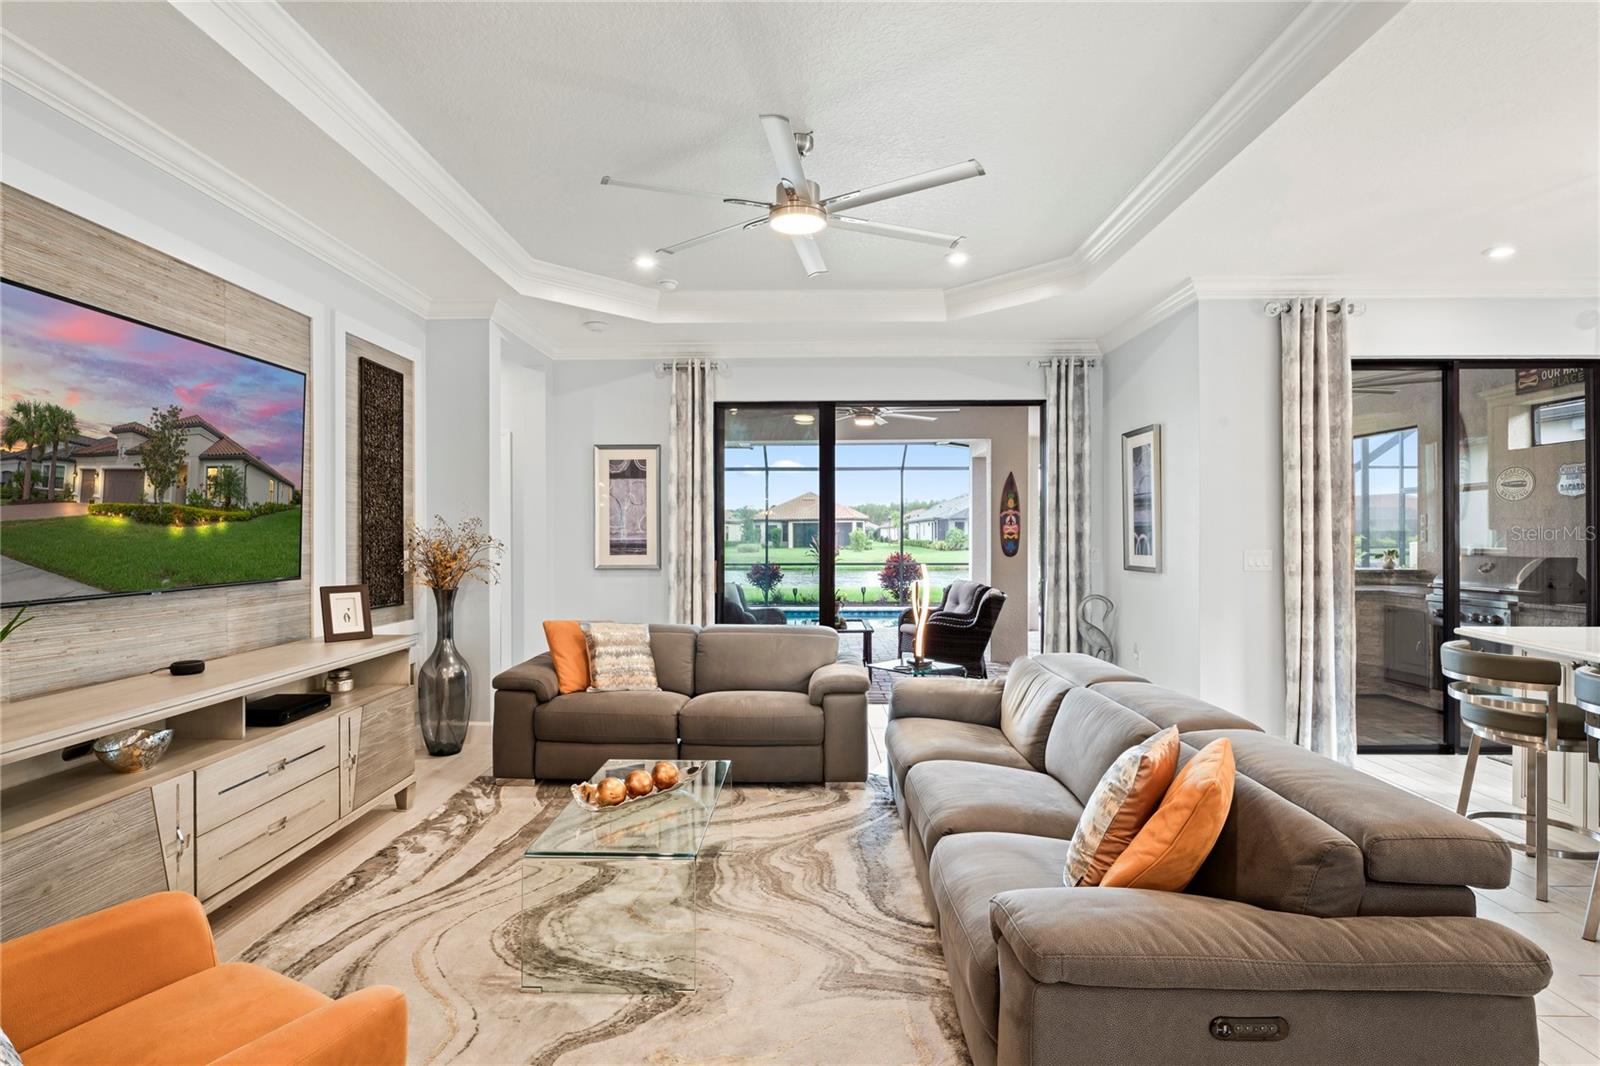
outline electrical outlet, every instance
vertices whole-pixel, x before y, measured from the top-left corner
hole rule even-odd
[[[1243,552],[1243,568],[1245,572],[1269,572],[1273,570],[1273,553],[1271,549],[1253,549]]]

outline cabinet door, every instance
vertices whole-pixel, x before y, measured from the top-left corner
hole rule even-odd
[[[412,775],[415,768],[413,731],[415,715],[415,688],[407,688],[362,706],[351,809],[360,807]]]
[[[151,790],[163,855],[166,866],[168,889],[195,893],[195,866],[194,775],[184,774],[153,786]]]
[[[168,876],[151,789],[143,789],[8,841],[0,858],[0,939],[8,939],[169,887]]]

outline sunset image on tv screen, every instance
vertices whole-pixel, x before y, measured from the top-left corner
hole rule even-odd
[[[300,577],[306,376],[297,371],[7,281],[0,284],[0,387],[4,451],[0,453],[0,600],[9,605],[291,579]]]

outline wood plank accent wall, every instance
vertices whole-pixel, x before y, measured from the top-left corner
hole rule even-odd
[[[8,700],[148,672],[177,658],[211,658],[308,637],[312,618],[312,439],[311,320],[306,316],[11,187],[0,185],[0,272],[10,279],[307,373],[301,578],[291,582],[42,606],[29,611],[38,617],[0,645],[0,699]]]
[[[405,417],[404,484],[404,520],[408,525],[416,520],[415,505],[416,434],[415,367],[413,362],[354,334],[346,334],[346,384],[344,422],[346,438],[346,571],[348,583],[359,583],[361,542],[359,428],[359,359],[368,359],[402,375]],[[415,587],[407,581],[404,604],[372,610],[374,625],[409,620],[414,616]]]

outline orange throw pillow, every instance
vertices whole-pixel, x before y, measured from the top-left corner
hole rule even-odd
[[[1187,886],[1203,864],[1218,839],[1231,806],[1234,787],[1235,761],[1229,739],[1215,740],[1200,751],[1177,774],[1160,805],[1100,881],[1102,887],[1127,887],[1179,892]]]
[[[579,621],[545,621],[543,627],[556,672],[559,692],[565,694],[586,691],[590,686],[591,680],[588,648],[585,636]]]

